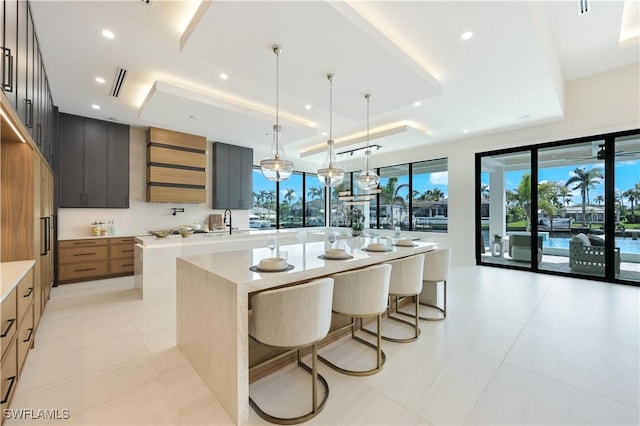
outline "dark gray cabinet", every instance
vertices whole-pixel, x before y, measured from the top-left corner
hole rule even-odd
[[[249,148],[226,144],[217,141],[213,145],[213,168],[212,172],[213,178],[213,209],[242,209],[249,210],[252,206],[253,179],[253,150]]]
[[[0,0],[0,40],[2,44],[2,54],[0,72],[1,87],[44,158],[53,166],[53,152],[51,148],[55,141],[56,135],[51,124],[54,107],[44,65],[39,47],[38,39],[31,12],[30,3],[25,0]]]
[[[60,207],[125,208],[129,208],[129,126],[61,113],[59,117],[59,139],[58,143],[59,157]]]

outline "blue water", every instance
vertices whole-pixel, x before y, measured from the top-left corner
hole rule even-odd
[[[632,240],[630,237],[626,238],[617,237],[616,240],[616,247],[619,247],[623,253],[631,253],[640,254],[640,239],[636,240]],[[548,238],[543,234],[544,237],[543,242],[543,247],[556,248],[564,248],[568,250],[570,238]],[[489,234],[488,230],[483,230],[482,232],[486,246],[489,241]]]

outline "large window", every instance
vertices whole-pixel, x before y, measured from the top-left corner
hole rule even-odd
[[[250,228],[261,229],[275,227],[277,218],[277,202],[276,183],[268,181],[262,174],[261,169],[253,167],[253,206],[249,224]]]
[[[640,131],[630,131],[479,154],[476,159],[477,171],[476,220],[478,245],[477,258],[479,263],[558,274],[564,274],[638,284],[640,280],[640,215],[636,215],[640,193]]]
[[[325,226],[325,192],[324,188],[320,183],[316,174],[305,173],[305,189],[304,194],[306,195],[305,200],[305,226]]]
[[[448,228],[448,182],[447,159],[434,160],[417,163],[413,163],[412,168],[412,229],[437,232],[446,232]]]
[[[279,210],[280,228],[303,227],[303,196],[304,192],[303,187],[303,174],[295,171],[287,180],[279,184]]]
[[[344,201],[339,200],[339,192],[352,191],[351,181],[352,183],[352,173],[345,173],[344,181],[339,185],[333,188],[330,188],[330,226],[341,227],[350,227],[348,212],[350,208]]]

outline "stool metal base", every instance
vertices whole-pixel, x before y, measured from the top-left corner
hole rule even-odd
[[[253,399],[249,396],[249,405],[261,418],[271,423],[287,425],[297,424],[305,422],[317,416],[324,408],[329,396],[329,387],[325,378],[318,374],[317,363],[318,356],[317,353],[317,346],[314,342],[312,346],[312,369],[301,361],[300,352],[301,347],[297,349],[297,361],[299,366],[312,375],[312,411],[300,416],[291,418],[282,418],[271,415],[262,410]],[[319,405],[317,401],[317,385],[318,381],[322,384],[325,391],[325,395]],[[283,357],[277,355],[273,360]],[[289,351],[282,355],[293,353]],[[267,363],[261,363],[261,366]]]
[[[389,296],[390,301],[389,301],[387,318],[401,323],[406,324],[414,328],[415,334],[413,337],[407,338],[397,338],[381,335],[382,339],[393,342],[398,343],[407,343],[415,341],[420,337],[421,331],[419,327],[419,308],[416,302],[416,310],[415,315],[406,314],[397,310],[398,296],[396,296],[396,312],[408,316],[415,318],[415,323],[410,322],[402,319],[395,316],[391,315],[390,310],[391,303],[390,303],[392,295]],[[371,331],[363,328],[363,332],[364,331],[370,334],[375,334]],[[418,295],[414,295],[415,301],[418,302]]]
[[[441,321],[446,319],[447,313],[446,315],[447,295],[447,280],[443,281],[444,297],[444,307],[442,308],[438,306],[422,302],[419,302],[420,305],[436,309],[444,315],[441,317],[427,317],[419,316],[419,319],[429,321]],[[396,299],[396,312],[402,315],[412,317],[414,315],[404,312],[398,310],[398,299]]]
[[[377,351],[377,358],[376,367],[372,369],[363,371],[355,370],[349,370],[338,366],[320,355],[317,355],[319,359],[333,369],[343,374],[354,376],[365,376],[372,375],[382,370],[383,367],[386,362],[386,355],[381,348],[381,337],[380,333],[381,327],[381,313],[377,318],[378,333],[370,333],[377,336],[377,344],[375,345],[355,335],[356,320],[352,317],[352,322],[333,331],[328,335],[337,334],[348,328],[351,328],[352,339]],[[367,332],[362,326],[362,318],[360,318],[360,328]]]

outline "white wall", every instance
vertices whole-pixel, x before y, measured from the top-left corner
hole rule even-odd
[[[449,230],[448,234],[428,233],[428,237],[454,249],[453,261],[458,264],[471,264],[475,262],[475,192],[475,153],[497,149],[554,141],[610,132],[640,128],[640,67],[637,64],[565,83],[565,119],[556,122],[487,135],[472,136],[456,141],[439,144],[428,144],[408,150],[374,155],[376,167],[447,157],[449,170]],[[211,194],[207,192],[207,203],[202,205],[145,203],[146,175],[146,158],[145,135],[143,130],[131,129],[131,172],[130,185],[131,197],[129,209],[59,209],[59,238],[71,238],[77,236],[88,236],[91,221],[115,219],[118,234],[141,234],[151,229],[161,229],[203,220],[205,216],[215,212],[209,208]],[[234,224],[246,229],[248,221],[248,211],[234,211]],[[170,207],[185,207],[185,212],[172,217]],[[347,170],[361,168],[361,161],[351,167],[344,165]],[[207,159],[212,146],[208,142]],[[208,175],[207,184],[212,181]]]
[[[67,239],[90,236],[91,224],[96,221],[105,223],[109,220],[114,220],[117,235],[140,235],[147,234],[149,230],[172,229],[195,222],[202,223],[209,214],[220,213],[224,211],[211,209],[211,154],[212,142],[207,142],[206,154],[207,174],[207,200],[206,204],[150,203],[146,202],[146,129],[140,129],[132,127],[130,131],[130,209],[60,208],[58,214],[58,231],[59,239]],[[233,210],[233,226],[242,229],[248,229],[249,210]],[[184,208],[185,212],[172,216],[172,207]]]

